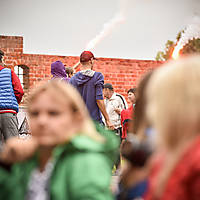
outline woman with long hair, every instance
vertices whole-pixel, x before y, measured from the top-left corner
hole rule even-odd
[[[156,131],[155,139],[156,139],[156,152],[153,162],[153,166],[149,178],[150,182],[147,194],[146,199],[151,200],[157,199],[166,200],[175,200],[179,199],[183,200],[187,200],[191,199],[196,200],[200,198],[200,117],[200,108],[199,104],[200,100],[200,92],[199,88],[200,82],[200,56],[194,56],[170,62],[155,71],[150,79],[149,84],[146,90],[147,98],[147,110],[146,108],[147,117]]]
[[[8,141],[1,154],[0,177],[1,192],[0,190],[0,199],[7,199],[46,200],[50,199],[57,200],[78,200],[82,199],[105,200],[113,199],[111,192],[109,188],[114,159],[117,154],[118,140],[109,132],[100,127],[96,127],[90,118],[87,110],[78,92],[71,86],[60,81],[56,81],[52,80],[36,88],[30,95],[28,101],[28,113],[32,138],[26,141]]]

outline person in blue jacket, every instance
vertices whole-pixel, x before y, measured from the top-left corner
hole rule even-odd
[[[101,124],[103,124],[101,113],[102,113],[105,119],[105,122],[108,128],[113,129],[114,129],[114,127],[111,123],[105,108],[103,97],[103,92],[104,78],[101,72],[97,72],[93,70],[93,66],[95,58],[92,52],[88,51],[84,51],[80,56],[81,70],[72,77],[69,82],[71,84],[78,90],[82,97],[87,107],[91,117],[94,121],[98,122]]]

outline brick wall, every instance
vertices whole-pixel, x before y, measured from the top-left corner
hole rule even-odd
[[[51,76],[50,70],[50,66],[53,61],[59,60],[63,62],[67,66],[73,66],[79,61],[79,57],[75,56],[62,56],[48,55],[26,54],[23,53],[23,37],[15,36],[0,36],[0,49],[4,51],[5,55],[4,60],[6,66],[13,69],[16,65],[26,65],[29,69],[29,83],[30,87],[34,86],[38,81],[43,80],[49,80]],[[147,72],[157,67],[163,63],[151,60],[144,60],[124,59],[102,58],[98,58],[98,61],[96,61],[94,66],[94,70],[102,72],[105,78],[105,82],[112,83],[116,91],[123,95],[127,98],[127,90],[132,87],[136,87],[140,78]]]

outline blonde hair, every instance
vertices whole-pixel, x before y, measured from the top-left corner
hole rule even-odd
[[[151,121],[157,132],[156,135],[158,147],[157,151],[164,150],[166,153],[166,159],[164,164],[159,173],[156,185],[155,196],[159,197],[162,193],[173,170],[185,151],[195,138],[200,132],[200,108],[199,104],[200,100],[200,92],[199,88],[200,82],[200,56],[191,56],[175,61],[171,61],[155,71],[150,79],[149,84],[146,90],[147,98],[147,118]]]
[[[183,138],[187,138],[199,133],[200,129],[200,108],[199,104],[200,100],[200,93],[199,89],[200,83],[200,56],[194,56],[170,62],[164,66],[155,71],[152,76],[146,91],[147,95],[147,112],[148,118],[152,121],[159,133],[159,142],[163,145],[167,147],[172,148],[176,146]]]
[[[31,104],[41,93],[45,92],[49,92],[54,95],[54,97],[64,102],[66,101],[70,106],[70,109],[71,107],[73,113],[80,117],[80,121],[81,127],[79,131],[79,134],[83,134],[88,136],[92,138],[97,141],[102,142],[104,141],[103,137],[97,132],[95,126],[90,117],[86,107],[81,97],[76,89],[72,86],[61,81],[56,80],[52,80],[47,82],[42,83],[34,89],[32,91],[29,96],[27,100],[27,107],[28,113],[31,106]]]

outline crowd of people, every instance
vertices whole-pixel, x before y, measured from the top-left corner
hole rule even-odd
[[[43,82],[31,91],[27,100],[27,111],[31,137],[23,141],[18,136],[18,124],[16,115],[18,111],[18,107],[23,95],[23,90],[18,77],[13,71],[5,67],[3,61],[4,52],[0,50],[0,124],[1,138],[0,159],[0,199],[33,200],[82,200],[86,199],[99,200],[132,200],[136,199],[157,200],[198,200],[200,196],[200,146],[199,129],[200,119],[199,110],[200,93],[198,87],[200,83],[200,55],[194,55],[170,61],[144,75],[136,88],[131,88],[127,91],[128,103],[123,95],[117,93],[111,83],[104,83],[104,74],[93,69],[95,58],[92,52],[84,51],[80,56],[81,67],[79,72],[74,73],[74,69],[66,66],[60,61],[56,61],[51,64],[51,80]],[[115,187],[111,186],[112,179],[115,175],[119,177],[119,181]]]

